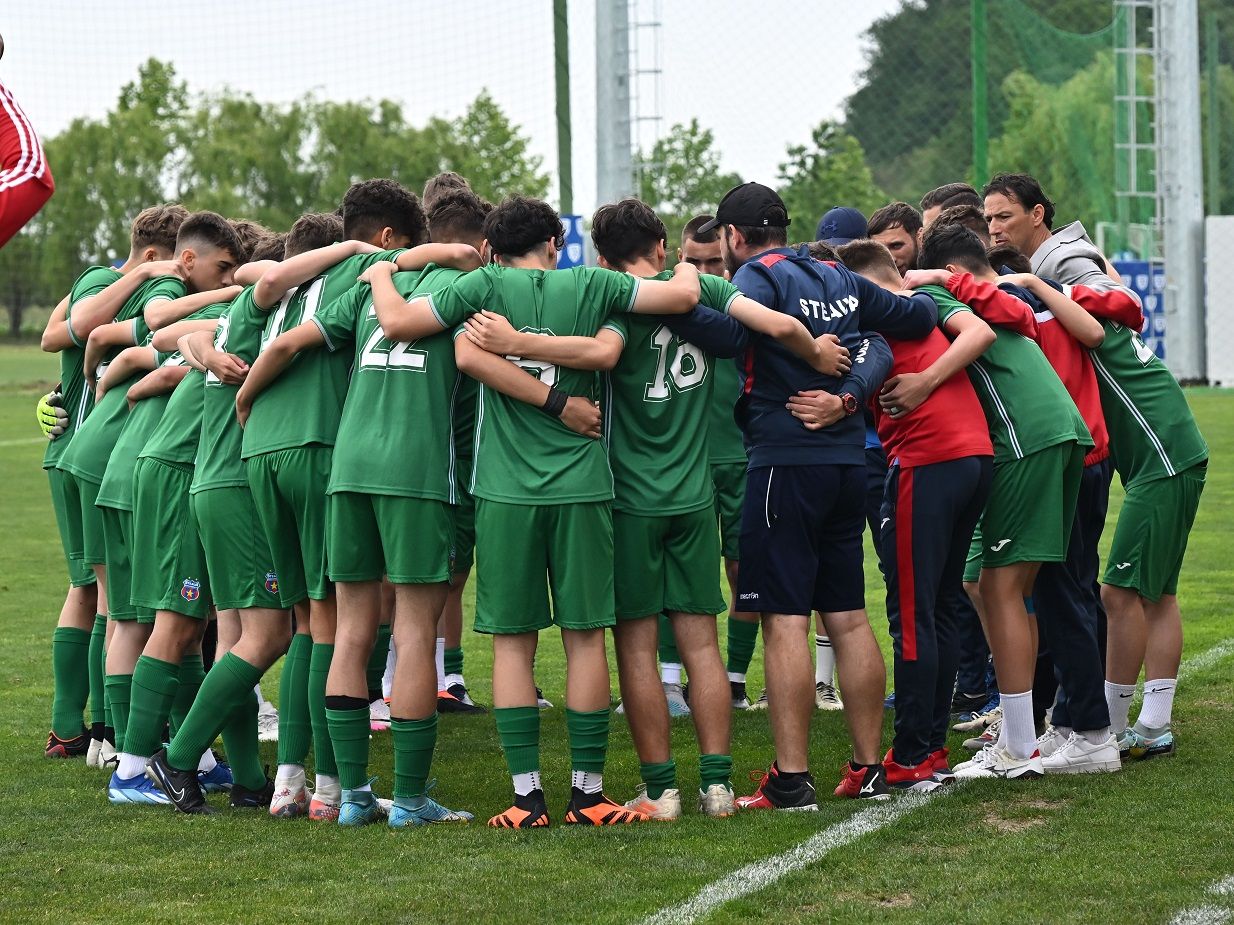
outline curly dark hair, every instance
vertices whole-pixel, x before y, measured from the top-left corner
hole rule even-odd
[[[341,217],[335,213],[306,213],[295,221],[285,239],[284,260],[301,253],[327,246],[343,239],[343,223]]]
[[[618,202],[601,206],[592,217],[591,237],[597,251],[610,265],[622,269],[634,260],[653,255],[658,243],[666,243],[667,231],[664,224],[647,204],[635,198],[627,198]]]
[[[388,226],[397,234],[409,236],[413,246],[425,243],[429,240],[427,221],[417,196],[398,182],[390,179],[371,179],[352,184],[345,194],[342,204],[343,232],[347,240],[370,240]]]
[[[484,225],[484,234],[494,255],[507,258],[524,256],[537,247],[549,241],[554,241],[559,250],[564,246],[564,230],[558,213],[548,203],[530,197],[512,196],[502,201],[488,216]]]
[[[282,261],[284,255],[288,236],[287,232],[277,233],[272,232],[255,244],[249,259],[254,262],[264,260]]]
[[[244,249],[244,254],[238,255],[241,263],[246,262],[252,259],[252,253],[257,244],[272,234],[271,230],[257,222],[245,219],[237,220],[232,219],[230,224],[237,234]]]
[[[437,201],[446,193],[457,190],[471,190],[470,182],[455,171],[445,171],[430,178],[426,181],[420,198],[422,206],[426,213],[432,211]]]
[[[148,247],[156,247],[168,254],[174,253],[180,226],[189,213],[181,204],[164,204],[143,209],[134,219],[131,226],[131,247],[134,252],[141,251]]]
[[[178,253],[189,247],[214,247],[229,252],[237,263],[243,262],[247,255],[243,242],[230,222],[217,213],[206,211],[190,213],[180,225],[175,248]]]
[[[492,204],[482,199],[468,188],[455,188],[441,191],[433,200],[433,205],[428,212],[428,223],[431,240],[435,242],[478,243],[483,239],[485,220],[493,210]]]

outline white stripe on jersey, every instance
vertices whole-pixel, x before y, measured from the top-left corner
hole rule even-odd
[[[1006,426],[1014,453],[1017,458],[1025,458],[1013,424],[1003,402],[994,385],[993,381],[988,372],[979,361],[974,361],[969,367],[978,371],[994,402],[1000,417]]]
[[[1139,424],[1157,452],[1170,476],[1177,475],[1176,470],[1168,455],[1163,443],[1131,399],[1101,362],[1094,350],[1090,354],[1095,369]]]

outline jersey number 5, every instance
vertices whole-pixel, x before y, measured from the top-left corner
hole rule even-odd
[[[657,352],[657,366],[654,380],[646,385],[645,401],[665,401],[671,398],[673,388],[680,392],[696,387],[705,380],[707,373],[707,359],[700,348],[678,337],[665,325],[661,325],[652,335],[652,346]],[[670,350],[675,342],[676,348],[669,362]]]

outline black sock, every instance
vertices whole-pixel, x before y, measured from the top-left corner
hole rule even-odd
[[[105,726],[103,732],[103,739],[114,747],[115,743],[115,729],[111,726]]]
[[[325,696],[325,708],[337,711],[362,709],[369,707],[369,701],[359,697],[343,696]]]
[[[800,779],[808,777],[809,771],[797,772],[786,772],[780,769],[777,762],[775,766],[779,778],[786,783],[794,782]]]
[[[102,740],[104,736],[105,723],[101,721],[97,722],[92,722],[90,728],[90,738],[96,740]]]
[[[370,688],[367,693],[368,699],[368,703],[372,703],[376,701],[384,699],[383,693],[380,688]]]

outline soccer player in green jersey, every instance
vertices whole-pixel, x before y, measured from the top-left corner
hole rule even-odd
[[[381,619],[381,578],[388,575],[395,592],[393,633],[398,656],[391,701],[391,724],[395,753],[395,801],[388,818],[391,827],[469,820],[470,814],[449,810],[427,797],[426,786],[436,735],[437,690],[434,663],[436,629],[448,591],[454,536],[452,508],[456,498],[451,417],[459,385],[452,341],[445,333],[408,343],[388,340],[378,323],[369,285],[361,282],[267,346],[249,372],[242,393],[260,395],[296,359],[324,347],[331,353],[347,350],[354,359],[326,492],[328,507],[327,561],[339,604],[335,648],[326,688],[325,707],[342,789],[338,822],[351,827],[376,821],[381,812],[367,774],[370,719],[367,670]],[[475,195],[466,191],[473,203],[470,224],[455,228],[456,242],[450,242],[439,222],[439,240],[399,256],[404,265],[413,254],[433,253],[441,263],[391,276],[397,291],[406,299],[443,290],[466,269],[479,267],[484,213]],[[407,443],[406,422],[416,422],[417,440]]]
[[[512,365],[455,333],[458,367],[481,381],[472,490],[476,497],[476,553],[479,566],[476,630],[494,635],[494,705],[499,734],[514,781],[516,805],[489,821],[499,827],[535,827],[549,824],[539,776],[539,713],[532,669],[538,631],[555,623],[561,628],[567,657],[567,722],[572,748],[572,797],[564,820],[581,824],[619,824],[648,818],[609,801],[601,791],[609,722],[609,688],[603,629],[613,624],[611,474],[599,435],[598,414],[578,433],[563,422],[582,419],[600,390],[597,374],[518,357],[516,363],[540,381],[517,376],[513,385],[499,381]],[[680,264],[672,281],[643,281],[596,267],[555,272],[562,235],[559,215],[544,202],[514,196],[497,207],[486,220],[484,233],[495,262],[464,276],[442,292],[407,302],[373,270],[374,303],[382,329],[391,340],[413,341],[456,325],[482,309],[504,316],[517,329],[553,336],[593,337],[611,315],[629,310],[657,313],[686,312],[699,300],[697,272]]]
[[[981,316],[994,327],[996,339],[983,356],[967,368],[987,416],[994,449],[994,474],[981,528],[980,613],[993,656],[1004,713],[999,740],[954,770],[959,777],[1035,778],[1044,774],[1032,712],[1032,686],[1037,648],[1037,623],[1024,606],[1042,562],[1064,561],[1086,449],[1093,445],[1088,429],[1063,384],[1038,346],[1024,334],[1009,330],[1004,324],[1021,323],[1028,333],[1035,333],[1035,319],[1027,304],[1008,298],[1018,311],[1005,317],[984,311]],[[993,289],[998,279],[976,234],[963,226],[939,222],[930,225],[923,236],[922,266],[947,270],[948,280],[961,273]],[[946,290],[934,285],[926,289],[939,305],[943,333],[950,333],[946,320],[956,311],[969,310]],[[942,274],[908,273],[908,285],[936,282]]]
[[[49,444],[42,464],[48,475],[55,514],[71,582],[53,637],[52,656],[54,687],[51,728],[45,749],[48,757],[69,757],[84,754],[90,749],[101,750],[104,737],[103,693],[96,685],[102,683],[102,662],[106,629],[105,596],[100,601],[94,572],[82,561],[83,547],[81,502],[70,476],[59,466],[76,433],[92,409],[93,401],[84,374],[85,342],[93,328],[113,320],[123,307],[123,302],[95,298],[120,279],[131,276],[134,287],[148,280],[151,263],[165,269],[174,252],[175,236],[186,212],[181,206],[156,206],[142,211],[131,224],[131,252],[120,269],[98,266],[87,268],[74,283],[69,295],[51,315],[41,341],[43,351],[60,353],[60,394],[68,418],[66,431]],[[91,734],[82,731],[82,712],[93,693]]]

